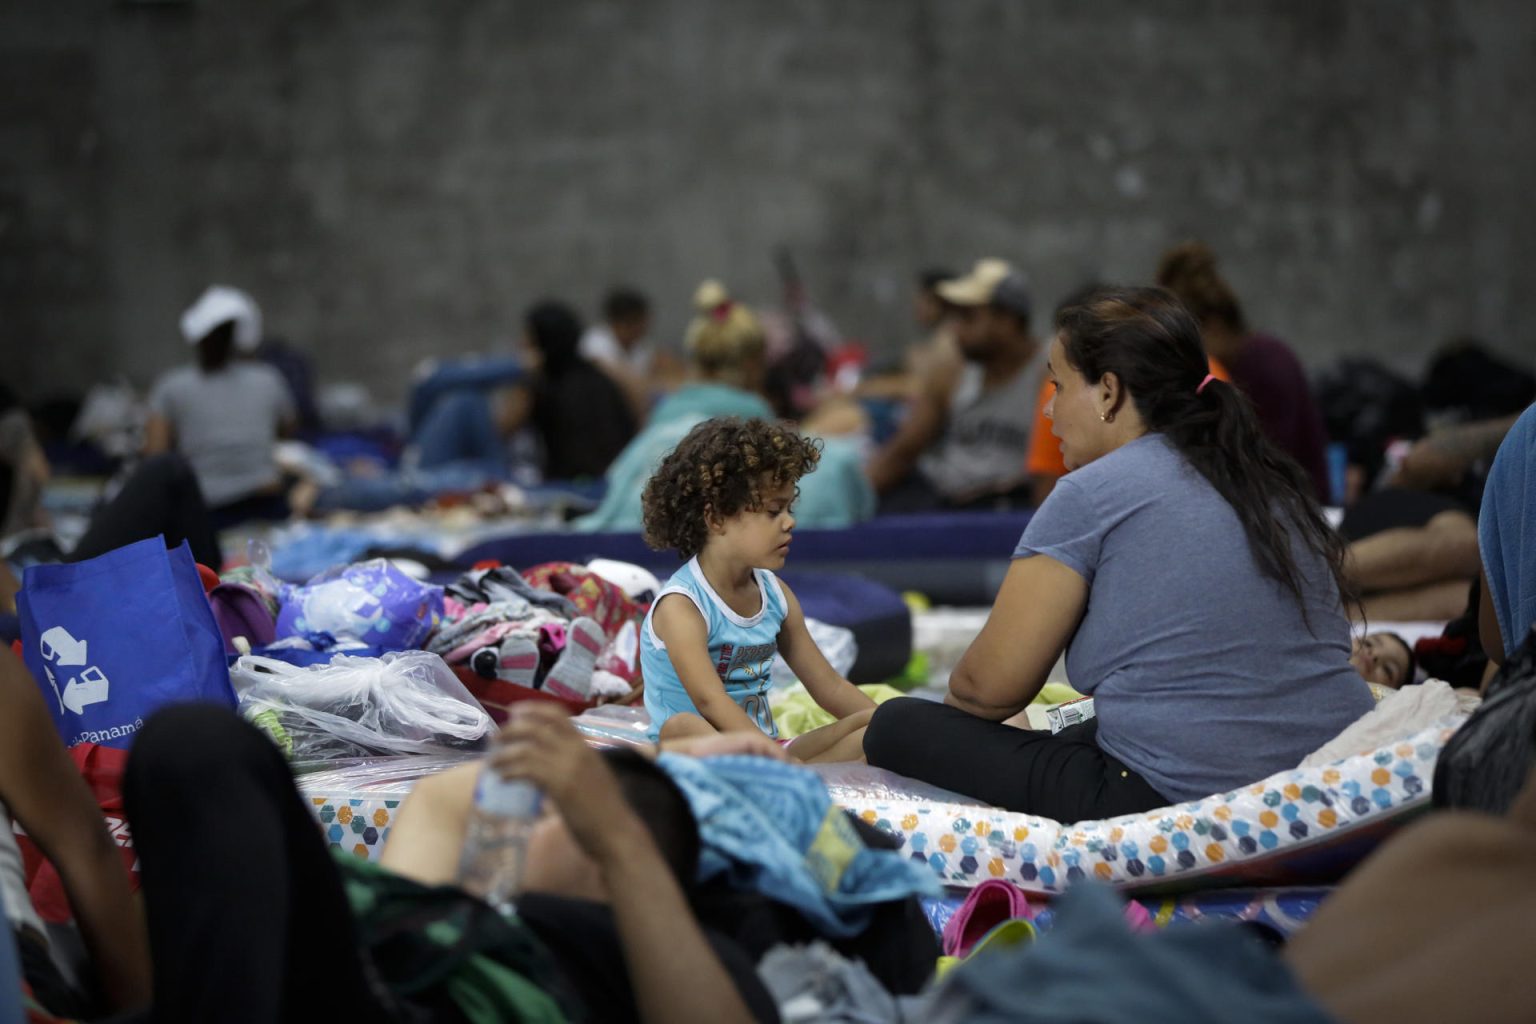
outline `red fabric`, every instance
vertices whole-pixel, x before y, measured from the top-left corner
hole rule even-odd
[[[122,779],[128,756],[128,751],[82,742],[67,751],[97,799],[108,831],[117,845],[132,890],[137,891],[139,883],[137,857],[132,842],[121,794]],[[51,923],[64,923],[71,920],[72,914],[61,878],[52,864],[46,860],[29,836],[18,834],[18,842],[23,854],[27,884],[35,908],[44,920]]]
[[[517,702],[526,700],[550,702],[563,706],[571,715],[578,715],[594,704],[564,699],[548,693],[504,680],[483,678],[466,666],[457,666],[453,668],[455,674],[496,723],[502,725],[506,724],[510,707]]]
[[[633,684],[637,682],[640,674],[637,634],[631,632],[632,643],[618,644],[613,643],[627,625],[642,618],[648,607],[630,600],[621,588],[578,563],[552,562],[532,567],[521,574],[534,587],[563,595],[576,607],[578,614],[595,620],[603,631],[608,643],[596,666]],[[627,658],[621,647],[633,648]]]
[[[564,595],[576,608],[579,615],[591,618],[597,622],[608,639],[612,640],[627,622],[644,615],[645,607],[630,600],[619,587],[579,564],[564,562],[551,562],[532,567],[521,574],[532,587]]]

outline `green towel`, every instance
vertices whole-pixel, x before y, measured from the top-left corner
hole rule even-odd
[[[1056,682],[1045,683],[1041,691],[1031,703],[1038,705],[1057,705],[1082,698],[1084,695],[1076,691],[1068,684]]]
[[[782,690],[777,690],[771,695],[770,704],[781,739],[791,739],[832,723],[836,720],[832,714],[821,708],[801,684],[797,683]],[[902,692],[887,684],[866,684],[858,688],[878,704],[895,697],[903,696]]]
[[[574,1004],[546,949],[518,920],[505,918],[484,903],[451,886],[427,887],[348,853],[335,854],[361,943],[392,993],[406,1001],[443,992],[471,1024],[519,1021],[531,1024],[561,1024],[569,1018],[551,992],[563,995],[565,1002]]]

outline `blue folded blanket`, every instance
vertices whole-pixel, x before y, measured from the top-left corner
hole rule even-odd
[[[1536,621],[1536,404],[1522,414],[1501,444],[1487,478],[1479,519],[1479,544],[1491,598],[1507,656],[1513,653]]]
[[[822,779],[808,768],[757,757],[738,756],[701,759],[664,753],[657,761],[686,795],[699,827],[701,842],[699,882],[723,877],[732,888],[755,891],[792,906],[831,937],[850,937],[860,934],[869,923],[874,905],[913,896],[937,896],[941,890],[933,872],[896,851],[866,847],[844,810],[834,805]]]

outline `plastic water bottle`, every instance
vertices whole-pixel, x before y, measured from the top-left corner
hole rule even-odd
[[[460,885],[506,915],[514,912],[514,899],[521,883],[529,837],[540,813],[542,794],[538,788],[525,781],[503,779],[489,763],[479,773],[467,826],[459,873]]]

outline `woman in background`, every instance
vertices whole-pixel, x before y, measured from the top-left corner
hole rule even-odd
[[[1171,248],[1160,257],[1156,278],[1158,285],[1174,293],[1197,319],[1208,353],[1230,371],[1232,381],[1251,401],[1267,438],[1300,465],[1312,483],[1315,498],[1323,503],[1329,500],[1326,452],[1328,441],[1321,412],[1313,397],[1304,368],[1290,347],[1274,336],[1250,329],[1238,299],[1227,281],[1218,273],[1214,253],[1202,242],[1190,241]]]

